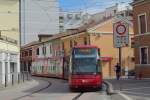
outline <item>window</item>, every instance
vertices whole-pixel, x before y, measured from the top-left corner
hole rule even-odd
[[[84,40],[84,44],[87,45],[87,38],[85,36]]]
[[[54,54],[55,52],[54,56],[57,56],[57,51],[55,49],[55,51]]]
[[[148,48],[146,47],[142,47],[140,50],[141,55],[139,56],[141,56],[140,59],[140,63],[143,64],[148,64]]]
[[[114,14],[116,14],[117,10],[114,10]]]
[[[21,57],[24,57],[24,52],[22,52],[21,55]]]
[[[59,22],[62,23],[63,23],[64,19],[64,17],[62,16],[59,17]]]
[[[78,45],[77,44],[76,40],[75,42],[74,40],[74,46]]]
[[[119,14],[124,17],[124,13]]]
[[[25,56],[28,56],[28,51],[25,51]]]
[[[52,45],[50,43],[50,54],[52,54]]]
[[[64,30],[64,26],[59,26],[60,30],[60,32],[63,32]]]
[[[39,48],[37,48],[36,51],[36,55],[39,55]]]
[[[74,47],[73,46],[72,40],[70,40],[70,48]]]
[[[32,50],[29,50],[29,56],[32,56]]]
[[[76,14],[75,17],[78,21],[79,20],[81,19],[81,14]]]
[[[146,20],[146,14],[143,14],[138,16],[139,18],[138,17],[139,21],[139,33],[142,34],[146,33],[147,31],[147,27],[146,23],[147,25]]]
[[[69,14],[67,15],[68,19],[72,19],[73,18],[73,14]]]
[[[43,50],[43,55],[47,54],[46,53],[46,47],[44,45]]]

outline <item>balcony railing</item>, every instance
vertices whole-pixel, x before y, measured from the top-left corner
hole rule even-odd
[[[1,35],[0,36],[0,40],[1,40],[14,44],[16,44],[17,46],[18,42],[18,41],[14,39]]]

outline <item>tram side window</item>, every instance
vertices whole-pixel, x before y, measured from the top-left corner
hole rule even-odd
[[[98,72],[101,72],[101,62],[98,58],[97,64],[97,68]]]

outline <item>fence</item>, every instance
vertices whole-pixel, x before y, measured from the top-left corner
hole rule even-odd
[[[11,86],[13,86],[13,85],[22,83],[31,79],[31,74],[30,76],[29,72],[23,72],[19,73],[12,73],[2,74],[1,72],[0,77],[0,88]]]

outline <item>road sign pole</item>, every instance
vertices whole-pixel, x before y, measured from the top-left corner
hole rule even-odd
[[[122,49],[123,48],[119,47],[119,63],[121,68],[122,68]],[[121,69],[121,74],[122,74],[122,70]]]

